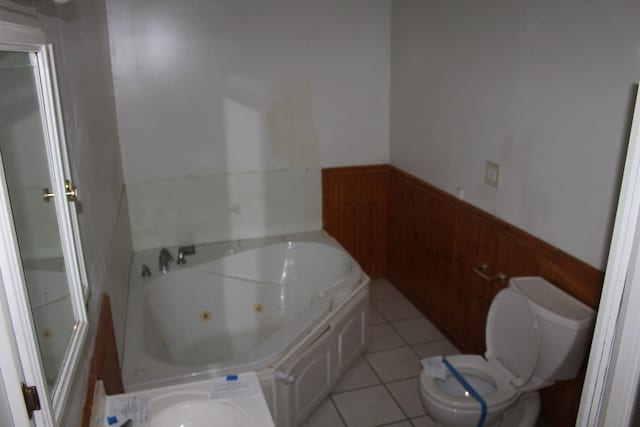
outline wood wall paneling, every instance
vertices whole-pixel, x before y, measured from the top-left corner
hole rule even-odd
[[[373,166],[338,168],[323,169],[322,173],[323,201],[323,228],[343,245],[359,263],[367,274],[372,277],[379,277],[384,274],[386,267],[388,196],[388,167],[385,165]]]
[[[438,317],[447,316],[450,311],[448,305],[450,289],[450,266],[452,259],[453,211],[443,204],[438,202],[437,197],[425,191],[413,191],[411,183],[395,175],[390,175],[390,199],[387,277],[424,311],[431,313]],[[429,283],[429,286],[420,286],[421,283]]]
[[[602,272],[517,228],[462,201],[394,167],[390,167],[389,231],[387,276],[465,353],[485,353],[485,327],[488,310],[494,295],[508,283],[487,282],[473,273],[472,268],[484,262],[488,263],[491,275],[502,271],[508,277],[540,275],[592,307],[596,307],[600,295],[603,276]],[[542,415],[555,426],[567,426],[574,425],[578,407],[584,372],[577,379],[560,383],[542,391]]]
[[[98,324],[87,389],[84,405],[82,422],[81,427],[89,427],[91,422],[91,414],[95,385],[98,380],[102,380],[107,395],[118,394],[124,393],[124,389],[117,351],[110,301],[109,296],[105,293],[102,298],[100,315]]]
[[[506,284],[499,282],[487,282],[475,273],[473,269],[485,263],[489,266],[488,274],[495,276],[494,265],[499,229],[492,223],[484,219],[468,215],[462,211],[456,211],[454,216],[455,220],[453,239],[453,254],[454,262],[451,266],[450,286],[457,291],[456,300],[450,301],[450,311],[462,319],[462,324],[456,332],[456,341],[461,344],[461,348],[470,353],[483,353],[485,349],[485,325],[489,307],[494,296]]]
[[[499,290],[507,286],[507,282],[487,282],[472,272],[472,268],[487,262],[491,274],[503,273],[508,277],[540,275],[592,307],[597,307],[604,273],[537,238],[426,183],[403,171],[391,166],[370,166],[323,169],[323,220],[325,229],[345,247],[372,277],[385,275],[465,353],[484,353],[486,316],[492,300]],[[584,369],[576,380],[559,383],[542,391],[542,415],[554,426],[574,426],[584,375]]]

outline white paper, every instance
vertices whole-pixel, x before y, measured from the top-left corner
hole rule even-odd
[[[132,397],[125,397],[118,399],[114,399],[112,402],[112,409],[111,413],[106,414],[107,417],[116,415],[118,423],[113,425],[118,427],[130,419],[133,421],[132,427],[145,427],[149,425],[148,408],[148,397],[134,396]]]
[[[213,399],[224,399],[253,396],[260,393],[260,385],[256,375],[244,374],[242,375],[238,375],[236,380],[229,380],[228,377],[223,377],[213,380],[210,397]]]
[[[442,360],[442,356],[433,356],[435,357],[426,358],[421,360],[421,365],[423,366],[425,373],[429,376],[442,379],[446,379],[447,377],[448,369]]]

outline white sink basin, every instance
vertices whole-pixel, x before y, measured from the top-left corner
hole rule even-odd
[[[243,410],[230,402],[224,400],[220,401],[211,400],[209,401],[193,401],[185,402],[171,406],[161,411],[152,418],[150,423],[150,427],[208,427],[214,425],[217,427],[240,427],[252,425],[250,416]]]
[[[212,379],[174,385],[118,395],[106,396],[103,411],[101,427],[113,427],[121,424],[127,420],[131,420],[134,427],[275,427],[256,372],[247,372],[241,374],[224,376]]]

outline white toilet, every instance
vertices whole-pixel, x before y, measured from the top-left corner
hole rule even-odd
[[[556,381],[571,379],[576,376],[587,350],[595,313],[592,309],[540,277],[511,278],[508,288],[501,290],[495,297],[489,310],[486,327],[486,338],[487,350],[485,355],[458,355],[447,357],[448,361],[480,395],[487,405],[487,411],[484,426],[521,427],[535,426],[540,408],[538,390],[552,384]],[[477,427],[481,414],[480,402],[471,397],[449,370],[445,375],[433,375],[424,370],[420,378],[420,390],[421,398],[428,412],[439,424],[449,427]]]

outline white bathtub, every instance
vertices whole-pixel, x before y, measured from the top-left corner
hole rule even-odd
[[[359,355],[366,345],[368,307],[367,278],[353,259],[333,241],[323,242],[283,242],[244,251],[212,260],[196,259],[184,266],[172,265],[168,274],[142,278],[138,275],[144,258],[134,260],[130,292],[123,369],[125,388],[130,391],[250,370],[258,372],[277,425],[294,427],[303,419],[324,396],[317,393],[324,383],[328,392],[339,376]],[[148,266],[155,267],[158,251],[151,251],[147,260]],[[293,372],[306,374],[306,381]],[[311,353],[318,353],[321,357],[310,357]]]

